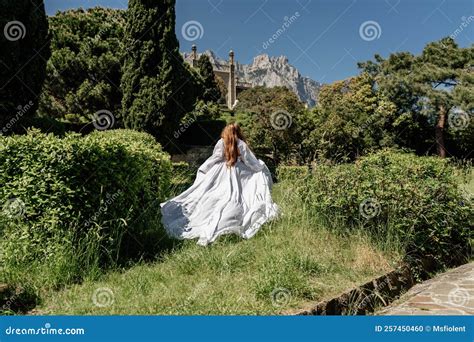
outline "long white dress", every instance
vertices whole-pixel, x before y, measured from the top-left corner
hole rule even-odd
[[[255,235],[262,225],[278,215],[278,206],[272,201],[271,194],[272,180],[270,172],[264,162],[257,159],[244,141],[238,140],[240,155],[235,165],[231,167],[227,167],[224,155],[224,146],[223,139],[220,139],[216,145],[211,156],[199,167],[196,179],[193,185],[181,194],[161,204],[162,222],[168,234],[174,238],[183,239],[198,239],[198,244],[205,245],[212,243],[221,235],[233,233],[247,239]]]

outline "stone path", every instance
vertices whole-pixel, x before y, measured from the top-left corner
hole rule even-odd
[[[412,288],[398,300],[393,303],[388,307],[378,312],[377,315],[474,315],[474,262],[469,263],[441,274],[429,280],[416,285]]]

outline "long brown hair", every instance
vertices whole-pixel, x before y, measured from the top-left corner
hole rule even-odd
[[[245,139],[239,126],[235,123],[231,123],[226,126],[223,130],[221,134],[221,138],[223,139],[224,143],[224,155],[227,162],[228,167],[235,165],[240,154],[238,147],[238,139],[245,141]]]

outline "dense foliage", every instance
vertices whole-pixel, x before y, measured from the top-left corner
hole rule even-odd
[[[383,94],[375,88],[373,79],[368,74],[364,73],[359,76],[347,80],[324,86],[321,90],[317,107],[313,111],[313,121],[314,129],[306,139],[307,144],[314,148],[316,159],[327,159],[336,161],[353,160],[360,155],[364,155],[371,151],[387,146],[392,146],[394,140],[393,133],[390,128],[390,123],[396,109],[394,104],[387,99]]]
[[[379,88],[397,107],[396,117],[393,123],[393,131],[398,145],[416,149],[419,153],[436,152],[440,157],[453,156],[465,157],[469,155],[474,147],[474,128],[472,112],[474,108],[474,77],[472,72],[474,57],[474,46],[461,48],[450,38],[445,38],[440,41],[429,43],[419,56],[404,51],[392,54],[386,60],[376,54],[375,60],[359,64],[362,69],[372,74]],[[436,151],[428,151],[432,146],[436,146]]]
[[[276,87],[272,88],[260,87],[257,87],[244,91],[239,96],[239,103],[236,110],[237,112],[235,119],[242,127],[250,145],[259,155],[269,157],[268,161],[273,165],[277,165],[281,162],[287,162],[292,161],[299,162],[305,159],[307,155],[303,149],[301,142],[306,135],[305,126],[307,119],[305,108],[303,104],[292,91],[284,87]]]
[[[421,155],[434,154],[464,158],[471,158],[474,147],[474,118],[472,114],[474,103],[474,80],[472,72],[474,48],[459,48],[452,39],[447,38],[427,45],[421,54],[417,56],[404,52],[391,54],[386,60],[376,55],[376,62],[359,63],[363,71],[357,76],[322,87],[316,107],[311,110],[304,109],[286,88],[280,87],[271,89],[259,87],[242,92],[239,97],[236,120],[241,123],[258,154],[270,156],[273,162],[309,164],[312,160],[338,162],[352,161],[371,152],[387,147],[399,147],[411,149]],[[271,118],[283,118],[279,124]]]
[[[60,12],[49,18],[52,54],[47,65],[47,75],[45,85],[40,104],[40,115],[73,122],[91,122],[96,112],[100,110],[107,110],[116,115],[120,112],[121,92],[120,86],[121,72],[121,61],[123,49],[122,42],[126,12],[122,10],[113,10],[98,7],[86,10],[79,9]]]
[[[46,62],[50,55],[48,27],[43,0],[1,0],[0,5],[0,26],[2,30],[0,37],[0,134],[6,133],[11,127],[26,118],[34,115],[38,105],[38,98],[44,81]]]
[[[405,247],[408,261],[422,262],[426,268],[428,262],[433,267],[452,265],[469,259],[471,230],[474,225],[474,208],[472,200],[464,196],[458,184],[453,167],[447,161],[434,157],[418,157],[412,154],[384,150],[364,158],[355,163],[332,166],[320,165],[314,169],[311,177],[306,180],[305,186],[301,188],[301,194],[317,215],[321,215],[329,222],[335,223],[336,230],[341,227],[369,230],[374,238],[398,240]]]
[[[298,182],[304,179],[310,175],[310,170],[308,166],[290,166],[280,165],[276,170],[276,174],[278,182],[283,181],[285,181]]]
[[[160,248],[158,242],[164,234],[160,229],[159,219],[160,215],[159,204],[167,195],[170,183],[171,165],[169,158],[151,136],[138,132],[119,130],[93,133],[83,138],[71,133],[63,139],[33,131],[26,135],[0,138],[0,203],[5,204],[0,214],[0,260],[2,280],[11,283],[26,281],[29,276],[43,272],[54,275],[48,278],[55,281],[49,285],[62,284],[78,279],[103,266],[113,264],[127,257],[133,257],[150,252],[154,255]]]
[[[144,0],[130,0],[129,5],[125,30],[125,52],[122,80],[121,84],[123,92],[122,107],[122,119],[125,127],[140,130],[144,130],[156,136],[161,142],[168,143],[167,135],[172,136],[172,132],[177,128],[182,118],[188,113],[192,111],[196,100],[199,94],[196,84],[196,74],[184,61],[179,51],[179,45],[175,33],[175,0],[152,1]]]

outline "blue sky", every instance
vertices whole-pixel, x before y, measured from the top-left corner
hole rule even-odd
[[[273,56],[286,55],[291,63],[296,66],[302,74],[321,82],[327,83],[357,74],[357,62],[371,59],[376,52],[384,56],[396,51],[408,51],[419,54],[425,44],[446,36],[454,35],[457,42],[462,46],[470,46],[474,41],[474,0],[177,0],[177,18],[176,33],[181,45],[181,51],[191,50],[192,44],[196,44],[199,50],[213,49],[221,58],[226,58],[230,49],[235,51],[237,61],[241,63],[250,63],[254,56],[263,53]],[[45,0],[47,13],[52,16],[56,11],[80,7],[84,8],[98,6],[118,8],[127,8],[127,0]],[[276,38],[270,43],[272,36]]]

